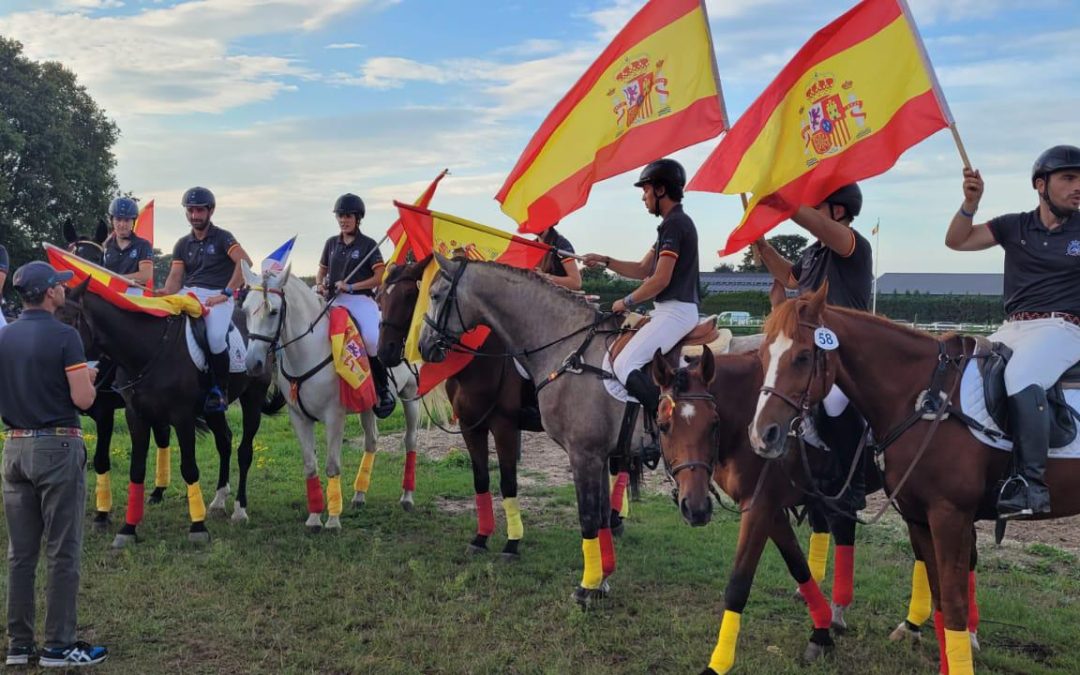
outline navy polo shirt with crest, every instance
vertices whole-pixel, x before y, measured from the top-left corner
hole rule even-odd
[[[7,429],[39,429],[59,427],[80,427],[78,412],[72,400],[67,373],[86,367],[83,344],[77,331],[72,327],[62,323],[46,310],[28,309],[23,311],[19,318],[0,331],[0,418]]]
[[[798,260],[792,266],[791,273],[797,284],[800,296],[818,290],[827,279],[829,284],[827,300],[828,304],[863,311],[870,310],[873,281],[873,258],[871,244],[860,233],[852,229],[854,240],[852,252],[845,257],[818,241],[803,250]]]
[[[1080,215],[1074,213],[1066,222],[1053,230],[1048,229],[1041,221],[1038,210],[1028,212],[1002,215],[986,223],[997,243],[1005,250],[1004,277],[1005,310],[1007,315],[1019,312],[1065,312],[1080,316]]]
[[[320,266],[327,270],[326,282],[331,288],[339,281],[344,281],[347,277],[351,284],[369,279],[375,274],[375,270],[383,266],[383,260],[376,241],[358,231],[352,242],[346,243],[341,235],[332,236],[326,241],[320,260]],[[357,291],[357,294],[372,295],[372,290]],[[352,274],[359,264],[360,269]]]
[[[184,267],[183,286],[194,287],[216,290],[224,289],[231,279],[237,265],[229,256],[230,251],[239,244],[231,233],[212,224],[208,225],[206,236],[201,240],[196,238],[193,234],[189,234],[179,240],[174,248],[173,255],[173,264],[183,263]]]
[[[132,234],[129,240],[129,245],[123,249],[119,247],[115,236],[111,237],[105,242],[103,264],[105,268],[115,273],[123,275],[130,275],[138,272],[140,263],[145,260],[152,262],[153,251],[151,244],[147,240]]]
[[[558,234],[554,242],[550,244],[557,250],[550,251],[542,260],[538,268],[541,271],[556,277],[564,277],[568,276],[565,266],[567,261],[573,261],[574,258],[560,256],[558,251],[571,254],[575,253],[573,246],[565,236]]]
[[[675,257],[675,264],[669,284],[655,297],[656,302],[677,301],[700,305],[700,293],[698,239],[696,228],[691,218],[684,212],[681,204],[676,204],[666,215],[657,229],[657,241],[654,247],[654,273],[661,256]]]

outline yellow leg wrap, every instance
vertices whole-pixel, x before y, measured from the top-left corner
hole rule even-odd
[[[599,539],[594,537],[594,538],[582,540],[582,547],[584,562],[584,569],[581,584],[584,589],[599,589],[601,585],[603,577],[601,555],[601,550]]]
[[[967,630],[956,631],[945,629],[946,651],[950,675],[974,675],[971,641]]]
[[[709,668],[721,675],[728,672],[734,666],[736,645],[741,622],[741,614],[725,609],[716,645],[710,659]]]
[[[187,491],[189,515],[192,522],[201,522],[205,521],[206,513],[206,508],[199,483],[187,485]]]
[[[920,626],[931,617],[931,594],[926,567],[923,561],[916,560],[912,569],[911,594],[907,621],[913,625]]]
[[[112,508],[112,497],[110,479],[110,474],[108,472],[97,475],[95,490],[96,512],[110,512]]]
[[[354,490],[357,492],[362,492],[366,493],[369,489],[372,471],[375,458],[375,453],[365,451],[362,461],[354,482]]]
[[[808,558],[808,563],[812,577],[819,585],[824,580],[829,548],[831,537],[829,533],[812,533],[810,538]]]
[[[517,497],[514,498],[506,498],[502,500],[502,505],[505,513],[507,525],[507,536],[509,540],[519,540],[523,538],[523,525]]]
[[[628,518],[630,511],[629,483],[625,488],[621,506],[619,510],[619,515],[623,518]],[[609,495],[613,490],[616,482],[619,477],[609,475]]]
[[[342,501],[341,480],[340,476],[328,477],[326,490],[328,502],[328,512],[329,516],[340,516],[342,509]]]
[[[155,487],[160,488],[168,487],[171,481],[171,453],[169,447],[157,448],[156,458]]]

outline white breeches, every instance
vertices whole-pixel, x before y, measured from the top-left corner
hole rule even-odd
[[[211,353],[218,354],[225,352],[228,348],[227,339],[227,333],[231,324],[235,303],[234,298],[229,298],[224,302],[209,308],[204,316],[207,332],[207,338]],[[179,292],[184,293],[191,292],[204,304],[208,298],[221,294],[220,289],[209,289],[194,287],[185,287]]]
[[[1007,394],[1011,397],[1034,383],[1046,389],[1052,387],[1066,370],[1080,360],[1080,327],[1059,318],[1048,318],[1035,320],[1006,322],[997,332],[990,336],[989,340],[1002,342],[1013,350],[1013,355],[1006,367],[1004,377]]]
[[[650,315],[650,321],[634,335],[615,360],[612,367],[616,378],[624,384],[628,375],[651,361],[657,349],[665,353],[671,349],[696,326],[699,320],[696,304],[674,301],[658,302]]]

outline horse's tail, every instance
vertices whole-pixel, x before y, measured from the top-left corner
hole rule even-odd
[[[262,414],[267,415],[273,415],[277,413],[286,405],[287,401],[285,396],[277,386],[272,386],[267,390],[267,394],[262,404],[261,409]]]

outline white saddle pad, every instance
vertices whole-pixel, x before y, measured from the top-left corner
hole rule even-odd
[[[622,383],[613,377],[602,380],[609,395],[621,402],[639,402],[629,394]],[[727,329],[720,329],[718,338],[712,342],[708,346],[714,355],[728,353],[732,340],[732,332]],[[680,359],[680,366],[685,366],[685,356],[701,355],[704,347],[698,346],[692,346],[685,349]],[[605,352],[601,368],[608,373],[614,373],[609,354]]]
[[[972,361],[967,364],[960,386],[960,405],[963,412],[988,428],[995,430],[999,430],[986,408],[982,376],[977,363]],[[1069,446],[1049,449],[1049,457],[1057,459],[1080,459],[1080,432]],[[991,438],[985,434],[969,427],[969,431],[982,443],[1003,451],[1012,451],[1012,441]],[[1065,392],[1066,402],[1075,409],[1080,409],[1080,390],[1068,389]]]
[[[228,350],[230,357],[230,373],[242,373],[246,371],[246,345],[235,325],[230,325],[227,335]],[[208,368],[206,355],[196,341],[192,330],[191,319],[185,320],[185,332],[189,354],[195,366],[201,371],[206,372]]]

